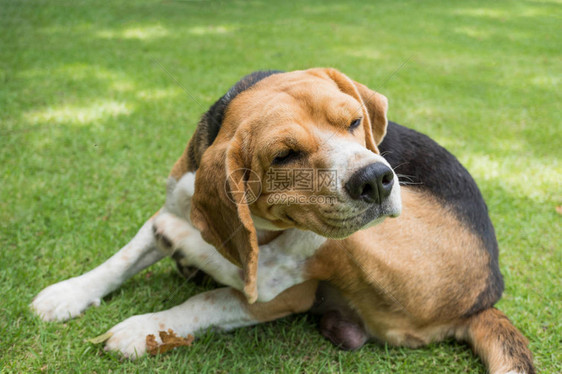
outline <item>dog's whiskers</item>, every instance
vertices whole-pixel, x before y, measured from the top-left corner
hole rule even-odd
[[[400,185],[421,185],[424,183],[422,182],[417,182],[413,179],[411,178],[415,178],[415,176],[402,174],[397,173],[396,176],[398,177]],[[403,180],[406,179],[406,181]]]
[[[384,156],[393,152],[389,150],[387,151],[385,151],[381,153],[381,157],[386,157]]]
[[[394,170],[398,169],[400,167],[409,163],[410,162],[405,162],[401,163],[393,167]]]

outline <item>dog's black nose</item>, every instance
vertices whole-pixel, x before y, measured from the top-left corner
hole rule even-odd
[[[394,182],[394,176],[392,170],[381,162],[370,164],[360,169],[353,174],[346,184],[345,187],[351,197],[355,200],[362,200],[371,203],[381,203],[384,198],[388,197],[392,189]]]

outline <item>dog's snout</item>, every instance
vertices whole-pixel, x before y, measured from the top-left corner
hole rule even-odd
[[[370,164],[360,169],[353,174],[346,184],[345,187],[351,197],[355,200],[362,200],[371,203],[381,203],[384,199],[390,195],[394,182],[394,175],[391,169],[382,163],[380,161],[376,163]]]

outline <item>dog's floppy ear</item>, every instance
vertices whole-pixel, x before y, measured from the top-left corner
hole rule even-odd
[[[342,73],[335,69],[324,69],[328,76],[337,84],[341,91],[354,97],[360,101],[367,114],[363,121],[367,148],[374,152],[379,153],[377,146],[383,139],[386,134],[388,122],[387,118],[388,102],[387,98],[383,95],[370,89],[364,85],[354,81]]]
[[[191,219],[193,224],[201,233],[203,238],[212,245],[227,259],[242,268],[244,283],[244,292],[249,303],[255,302],[257,298],[257,289],[258,241],[248,205],[258,193],[255,186],[257,174],[245,168],[241,151],[241,143],[237,141],[236,137],[229,141],[216,142],[205,151],[201,159],[201,163],[196,173],[195,190],[192,200]]]

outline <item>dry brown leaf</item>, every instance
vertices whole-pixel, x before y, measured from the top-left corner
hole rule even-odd
[[[562,206],[558,206],[557,205],[556,210],[557,213],[562,215]]]
[[[172,329],[168,329],[168,332],[164,331],[160,331],[159,334],[163,344],[159,344],[156,340],[154,335],[150,334],[146,336],[146,347],[148,354],[154,355],[166,352],[177,347],[184,346],[190,346],[194,340],[194,336],[190,334],[186,338],[178,337]]]

